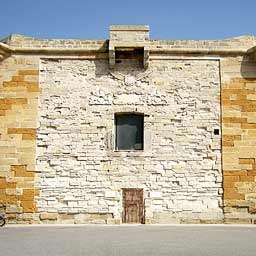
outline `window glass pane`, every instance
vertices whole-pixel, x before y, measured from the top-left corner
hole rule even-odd
[[[116,115],[116,149],[131,150],[139,150],[143,149],[143,116],[141,115],[136,115],[132,114],[134,115]]]

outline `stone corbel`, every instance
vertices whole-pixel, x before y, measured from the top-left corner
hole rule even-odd
[[[110,69],[113,69],[115,66],[115,48],[110,42],[109,45],[109,65]]]
[[[144,46],[144,60],[143,65],[144,63],[144,68],[147,69],[149,65],[149,50],[147,46]]]
[[[0,61],[1,61],[7,57],[11,54],[11,50],[8,45],[4,44],[5,43],[0,42]]]
[[[247,52],[249,56],[249,57],[252,61],[256,62],[256,46],[255,46],[251,48],[247,51]]]

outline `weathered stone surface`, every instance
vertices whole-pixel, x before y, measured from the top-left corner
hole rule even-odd
[[[219,192],[222,183],[220,160],[220,136],[212,134],[215,127],[219,129],[220,108],[218,99],[220,91],[219,70],[217,61],[176,60],[152,61],[150,69],[146,73],[142,70],[134,70],[131,64],[110,73],[107,61],[90,61],[64,60],[57,63],[45,60],[41,62],[40,78],[42,91],[40,102],[40,111],[37,147],[37,171],[41,172],[40,181],[41,194],[37,202],[38,210],[44,212],[68,212],[77,214],[84,211],[90,213],[109,213],[118,219],[122,214],[121,189],[128,187],[143,188],[145,197],[148,202],[145,211],[152,218],[151,213],[179,213],[178,219],[188,212],[193,213],[221,214],[219,203],[221,196]],[[150,147],[142,152],[114,152],[114,113],[130,111],[129,106],[134,106],[133,110],[145,114],[145,125],[151,133]],[[158,85],[158,81],[164,78],[164,84]],[[111,143],[106,143],[110,139]]]

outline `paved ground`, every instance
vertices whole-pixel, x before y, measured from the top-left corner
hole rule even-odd
[[[38,256],[69,256],[120,255],[124,256],[129,255],[135,256],[140,255],[144,255],[148,256],[153,255],[164,255],[179,256],[184,255],[188,256],[192,255],[197,256],[216,256],[220,255],[231,256],[256,256],[256,227],[250,226],[247,227],[229,226],[151,226],[139,225],[139,226],[61,226],[53,227],[46,226],[26,227],[5,227],[0,229],[0,255],[9,256],[31,256],[29,255]]]

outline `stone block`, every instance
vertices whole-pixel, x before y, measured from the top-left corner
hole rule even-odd
[[[105,193],[105,197],[108,198],[116,198],[117,194],[116,195],[116,191],[106,191]]]
[[[150,193],[150,197],[153,198],[162,198],[162,192],[160,191],[151,191]]]
[[[58,216],[58,214],[56,213],[50,213],[44,212],[46,213],[40,213],[40,220],[57,220]]]
[[[20,76],[34,75],[37,76],[39,75],[39,71],[37,70],[20,70],[19,73]]]
[[[32,213],[36,212],[36,205],[34,201],[22,201],[21,204],[22,209],[23,207],[23,212],[26,213]]]

